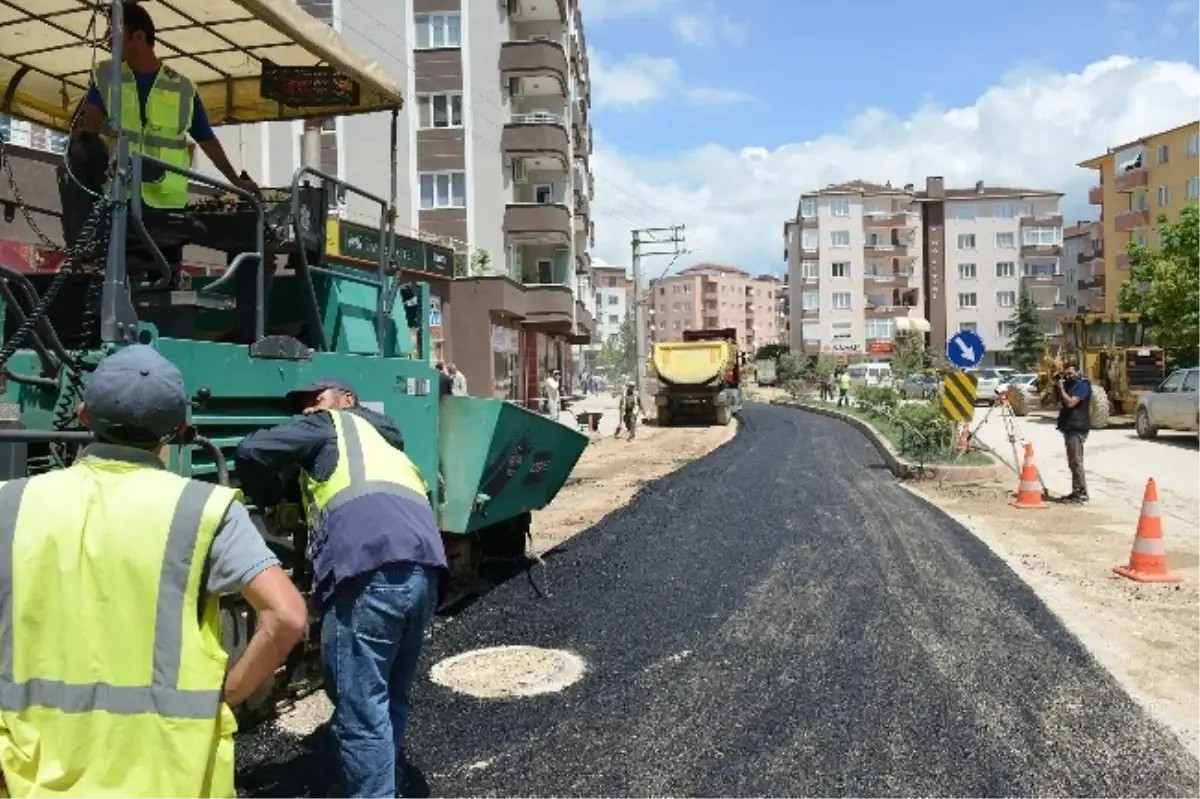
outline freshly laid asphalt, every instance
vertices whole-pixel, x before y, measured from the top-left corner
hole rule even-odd
[[[1007,566],[961,526],[897,485],[863,434],[838,421],[782,407],[749,405],[733,442],[645,489],[632,503],[565,545],[541,571],[508,581],[456,616],[439,622],[427,644],[408,741],[412,791],[444,796],[1198,796],[1200,765],[1176,740],[1144,714]],[[441,657],[506,643],[570,649],[588,661],[588,675],[561,694],[483,702],[429,683],[427,669]],[[268,728],[246,737],[239,756],[241,785],[254,795],[325,795],[335,777],[320,737],[298,742]]]

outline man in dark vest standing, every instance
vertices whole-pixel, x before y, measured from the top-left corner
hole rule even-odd
[[[1084,446],[1090,430],[1089,410],[1092,391],[1089,381],[1079,373],[1077,363],[1069,360],[1055,381],[1056,393],[1061,404],[1056,427],[1063,434],[1068,464],[1072,478],[1072,492],[1062,499],[1064,503],[1081,504],[1088,501],[1088,492],[1084,467]]]

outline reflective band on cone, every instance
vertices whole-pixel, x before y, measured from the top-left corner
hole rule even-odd
[[[1024,461],[1020,474],[1016,500],[1014,506],[1020,509],[1044,509],[1049,507],[1043,497],[1039,473],[1034,458],[1032,444],[1027,442],[1025,446]]]
[[[1119,575],[1138,582],[1175,583],[1181,581],[1177,575],[1169,571],[1166,561],[1166,548],[1156,484],[1152,477],[1147,482],[1144,498],[1128,565],[1114,567],[1113,571]]]

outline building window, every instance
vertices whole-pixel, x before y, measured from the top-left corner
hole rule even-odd
[[[1061,240],[1061,229],[1050,227],[1032,227],[1023,229],[1022,234],[1022,241],[1024,246],[1052,246],[1059,245]]]
[[[607,297],[607,305],[618,305],[620,301],[620,297],[616,295],[611,295]]]
[[[619,317],[616,315],[608,315],[608,325],[613,326],[619,324]]]
[[[465,172],[448,172],[444,173],[424,173],[420,175],[420,194],[421,210],[466,207],[465,190],[466,176]]]
[[[960,250],[976,250],[976,236],[973,234],[959,234],[957,238],[957,248]]]
[[[447,13],[443,14],[421,14],[415,15],[414,19],[416,30],[416,47],[420,49],[461,47],[461,21],[459,13]]]
[[[1162,186],[1157,189],[1157,203],[1160,208],[1168,206],[1170,203],[1170,188],[1166,186]]]
[[[1016,205],[1013,203],[999,203],[994,205],[993,214],[994,218],[1005,219],[1011,219],[1016,217]]]
[[[819,243],[819,234],[817,230],[813,229],[805,229],[802,231],[801,246],[802,250],[810,251],[817,250]]]
[[[1187,137],[1186,144],[1186,154],[1190,157],[1194,157],[1200,154],[1200,134],[1192,134]]]
[[[802,292],[802,309],[807,310],[814,311],[819,309],[819,294],[815,292]]]
[[[458,93],[451,94],[423,95],[418,98],[419,118],[419,127],[424,128],[436,128],[461,127],[463,123],[462,95]]]
[[[870,319],[866,320],[865,331],[867,339],[889,339],[893,338],[895,330],[895,319],[885,318],[883,319]]]
[[[1166,144],[1157,146],[1157,164],[1165,164],[1169,162],[1169,148]]]
[[[959,330],[962,331],[977,332],[977,328],[978,326],[976,322],[964,322],[959,324]]]
[[[973,292],[966,293],[958,293],[958,307],[964,309],[977,307],[977,295]]]
[[[850,232],[845,230],[841,231],[831,231],[831,247],[836,248],[848,248],[850,245]]]
[[[851,310],[851,292],[835,292],[832,296],[833,306],[835,309],[842,310]]]
[[[1012,291],[1000,291],[996,293],[996,301],[998,306],[1002,308],[1011,308],[1015,306],[1016,302],[1016,292]]]
[[[1134,243],[1140,246],[1148,246],[1149,242],[1148,235],[1145,229],[1139,229],[1134,231],[1132,238],[1133,238]]]
[[[958,276],[960,280],[973,280],[977,278],[977,267],[975,263],[960,263],[957,268],[958,272]]]
[[[1186,186],[1186,196],[1188,200],[1200,199],[1200,177],[1193,177],[1188,179]]]
[[[1130,197],[1130,210],[1139,211],[1149,210],[1149,204],[1146,190],[1138,190]]]
[[[976,218],[976,206],[969,204],[962,204],[955,207],[955,218],[960,221],[974,221]]]
[[[1016,236],[1014,232],[1000,232],[996,234],[996,247],[1002,249],[1013,249],[1016,245]]]
[[[806,260],[801,262],[802,275],[802,279],[807,280],[814,280],[819,279],[819,261],[811,260]]]
[[[806,198],[801,200],[801,218],[813,218],[817,216],[817,202],[815,198]]]
[[[847,278],[851,277],[851,266],[850,262],[833,262],[831,265],[831,277],[836,278]]]
[[[1016,325],[1014,321],[1010,320],[1004,320],[997,323],[997,331],[998,337],[1006,341],[1012,338],[1015,333]]]
[[[1001,262],[997,262],[995,266],[996,278],[1010,278],[1015,277],[1016,273],[1015,262],[1011,261],[1005,261]]]
[[[840,217],[846,217],[850,216],[850,201],[847,199],[832,199],[829,204],[831,216]]]

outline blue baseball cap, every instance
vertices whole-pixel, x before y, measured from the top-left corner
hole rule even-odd
[[[302,388],[288,392],[285,396],[285,402],[291,411],[298,413],[308,404],[315,395],[330,389],[356,395],[355,391],[348,382],[334,378],[327,378],[318,380]]]
[[[114,442],[145,445],[161,442],[171,437],[187,418],[188,400],[183,377],[180,371],[152,347],[145,345],[131,345],[102,360],[87,382],[83,396],[90,428],[97,435]]]

